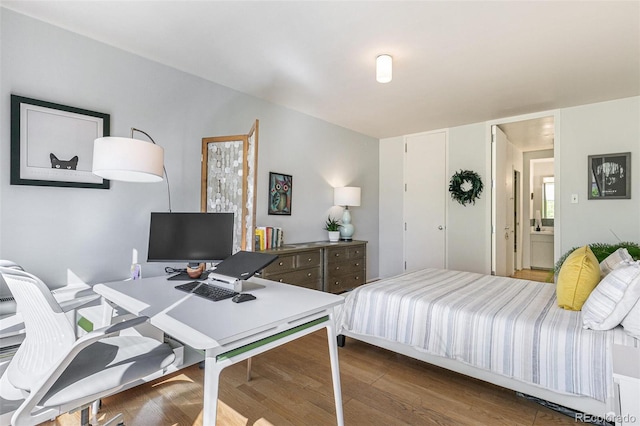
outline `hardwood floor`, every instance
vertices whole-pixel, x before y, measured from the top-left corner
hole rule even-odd
[[[560,414],[517,396],[514,392],[348,338],[346,346],[339,349],[344,414],[346,425],[571,425],[576,425],[573,418]],[[253,380],[246,382],[246,362],[231,366],[222,372],[218,411],[218,425],[335,425],[335,414],[326,333],[322,330],[253,358]],[[104,399],[99,419],[107,419],[115,413],[123,412],[127,426],[149,426],[168,425],[193,426],[202,424],[202,393],[203,371],[196,365],[169,376]],[[61,416],[47,425],[78,425],[79,413]]]
[[[529,280],[534,281],[546,282],[553,283],[553,271],[547,270],[525,269],[521,270],[517,270],[512,276],[513,278],[517,278]]]

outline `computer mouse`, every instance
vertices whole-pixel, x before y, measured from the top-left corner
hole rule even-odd
[[[256,299],[256,297],[251,294],[246,293],[242,293],[237,295],[232,298],[232,301],[236,303],[240,303]]]

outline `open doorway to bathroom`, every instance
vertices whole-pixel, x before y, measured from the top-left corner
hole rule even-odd
[[[501,276],[515,276],[544,281],[551,279],[554,260],[554,225],[556,212],[554,208],[555,190],[554,159],[555,127],[555,119],[553,114],[541,114],[533,118],[505,120],[492,125],[492,177],[495,183],[492,189],[492,273]]]

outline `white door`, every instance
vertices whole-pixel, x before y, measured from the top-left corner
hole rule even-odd
[[[493,198],[494,219],[493,236],[494,247],[493,254],[494,274],[500,276],[511,276],[514,272],[514,241],[515,234],[514,217],[515,213],[514,198],[514,172],[513,149],[511,144],[502,130],[496,126],[492,126],[493,151],[493,169],[495,173],[494,179]]]
[[[429,267],[436,268],[446,268],[445,225],[445,211],[448,184],[446,176],[446,147],[447,137],[446,132],[436,132],[413,135],[405,137],[405,167],[404,226],[404,267],[406,271],[411,271]]]

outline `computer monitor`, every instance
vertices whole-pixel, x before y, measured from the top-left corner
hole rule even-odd
[[[183,262],[196,265],[200,263],[209,262],[217,263],[232,255],[233,241],[234,213],[188,213],[152,212],[150,222],[148,257],[148,262]]]

